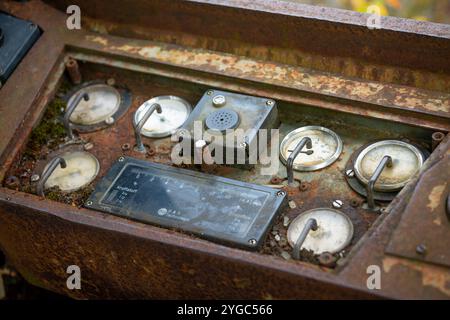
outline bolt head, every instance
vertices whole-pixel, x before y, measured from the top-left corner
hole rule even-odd
[[[248,241],[250,245],[254,245],[253,246],[257,244],[257,241],[255,239],[251,239]]]
[[[342,201],[338,199],[336,200],[334,200],[332,204],[333,207],[336,208],[341,208],[343,205],[343,201]]]
[[[266,105],[271,106],[275,105],[274,104],[274,101],[272,100],[267,100],[266,103]]]
[[[37,182],[40,178],[41,177],[37,174],[33,174],[30,179],[32,183],[33,182]]]

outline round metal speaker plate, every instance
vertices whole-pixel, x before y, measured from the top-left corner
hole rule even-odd
[[[98,173],[100,168],[97,158],[88,152],[78,151],[71,152],[69,151],[59,155],[66,161],[67,167],[65,168],[57,167],[47,180],[44,187],[47,189],[56,186],[58,186],[62,191],[69,192],[78,190],[87,185],[94,180]],[[48,164],[44,167],[44,172],[47,168]]]
[[[409,180],[419,171],[424,161],[423,155],[419,149],[413,145],[399,140],[382,140],[369,145],[361,151],[355,160],[354,169],[356,176],[363,185],[367,185],[370,178],[384,156],[388,155],[392,157],[392,167],[385,167],[374,187],[376,191],[384,192],[397,191],[404,187]]]
[[[313,153],[309,155],[301,153],[295,158],[293,166],[294,170],[301,171],[312,171],[324,168],[330,165],[339,158],[343,147],[342,141],[336,133],[327,128],[319,126],[305,126],[291,131],[283,140],[280,145],[280,159],[285,165],[290,154],[295,148],[302,138],[307,137],[311,138],[312,142],[312,147]]]
[[[154,103],[158,103],[161,107],[162,111],[161,113],[154,112],[146,122],[142,129],[141,134],[148,137],[156,138],[160,138],[169,136],[182,126],[189,116],[192,109],[191,105],[188,102],[181,98],[176,96],[157,96],[143,103],[138,109],[135,114],[134,120],[136,124],[141,120],[145,113]]]
[[[316,219],[318,227],[316,231],[311,230],[308,234],[302,246],[302,249],[312,250],[316,254],[320,254],[324,252],[336,253],[348,246],[353,236],[354,231],[352,221],[344,214],[337,210],[325,208],[317,208],[305,212],[296,217],[290,224],[287,233],[287,238],[289,243],[293,248],[307,221],[312,218]]]
[[[215,131],[219,131],[223,133],[229,129],[233,129],[237,127],[239,123],[239,117],[238,113],[233,110],[229,109],[220,109],[209,114],[206,118],[205,123],[207,128]]]
[[[121,88],[117,88],[106,84],[102,81],[88,81],[76,87],[68,93],[65,99],[67,103],[71,102],[81,90],[89,95],[89,101],[81,100],[69,119],[73,128],[80,132],[90,132],[99,130],[110,126],[116,122],[122,116],[126,113],[131,104],[131,95],[129,91]]]

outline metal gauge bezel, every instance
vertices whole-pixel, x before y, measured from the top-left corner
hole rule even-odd
[[[70,121],[71,127],[75,130],[82,133],[92,132],[104,129],[113,125],[125,114],[131,105],[131,93],[127,89],[116,86],[112,86],[108,85],[105,81],[97,80],[92,81],[88,81],[80,85],[75,87],[66,94],[64,99],[67,104],[73,96],[74,97],[76,93],[83,89],[87,89],[90,87],[99,86],[99,85],[108,87],[113,88],[120,98],[118,102],[118,107],[116,111],[110,117],[113,121],[109,124],[105,119],[97,123],[89,124],[80,124]]]
[[[416,157],[418,161],[418,167],[416,173],[420,170],[424,162],[424,157],[422,152],[415,146],[409,143],[404,142],[399,140],[381,140],[368,145],[359,153],[355,159],[354,164],[354,171],[357,178],[363,185],[368,185],[368,179],[364,177],[361,171],[361,162],[364,157],[371,151],[381,146],[390,145],[395,145],[404,147],[408,149],[413,152]],[[400,190],[402,188],[410,181],[411,177],[410,178],[402,182],[380,185],[380,183],[376,183],[374,190],[382,192],[391,192]]]
[[[341,138],[333,131],[325,127],[319,126],[305,126],[296,129],[288,133],[282,141],[279,148],[280,154],[280,158],[283,164],[286,165],[289,154],[284,154],[283,151],[285,146],[300,133],[310,130],[322,131],[330,135],[335,140],[337,145],[335,153],[329,158],[321,163],[309,166],[301,165],[294,163],[292,168],[297,171],[313,171],[321,169],[326,167],[330,165],[336,161],[339,157],[342,152],[343,148],[343,144]],[[313,147],[314,150],[314,144]]]
[[[83,145],[75,144],[77,145],[69,145],[55,151],[51,153],[47,156],[46,160],[42,160],[38,161],[32,174],[38,174],[41,178],[44,171],[47,167],[51,160],[52,159],[58,156],[62,157],[68,153],[83,152],[92,156],[96,164],[96,168],[95,173],[91,179],[86,183],[79,187],[73,189],[67,190],[61,190],[61,192],[68,193],[72,192],[77,191],[85,187],[94,181],[98,176],[101,168],[100,163],[97,157],[92,153],[84,150]],[[44,185],[44,189],[46,190],[49,188]],[[32,183],[34,184],[38,182],[38,181]]]
[[[186,117],[183,122],[180,126],[169,131],[163,132],[149,132],[145,130],[145,126],[141,131],[141,135],[151,138],[162,138],[167,137],[175,133],[178,129],[182,127],[188,118],[192,110],[192,107],[190,103],[180,97],[171,95],[167,95],[163,96],[158,96],[144,102],[137,110],[134,115],[134,122],[137,123],[140,119],[140,115],[144,109],[150,106],[155,103],[159,103],[165,100],[175,100],[181,102],[185,106],[186,110]],[[161,108],[164,109],[164,104],[161,104]]]
[[[341,251],[347,247],[351,242],[353,238],[354,234],[354,228],[353,224],[351,220],[347,215],[340,211],[330,208],[316,208],[314,209],[308,210],[298,215],[289,225],[287,232],[287,240],[291,247],[294,247],[295,244],[292,236],[294,226],[295,226],[302,221],[305,223],[307,222],[309,218],[316,218],[318,224],[320,229],[320,221],[313,215],[323,214],[323,211],[327,212],[331,212],[337,214],[343,218],[346,223],[347,227],[347,235],[343,243],[332,250],[325,250],[318,252],[313,253],[318,254],[325,252],[336,253]],[[306,239],[302,247],[308,250],[312,250],[305,247]],[[301,229],[297,229],[300,230],[299,235],[301,231]],[[309,232],[315,232],[314,230]]]

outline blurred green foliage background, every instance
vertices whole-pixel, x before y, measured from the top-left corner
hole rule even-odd
[[[360,12],[367,12],[369,6],[375,5],[379,8],[381,15],[385,15],[428,21],[450,24],[450,0],[285,0],[283,1],[298,2],[308,4],[332,7],[357,11]]]

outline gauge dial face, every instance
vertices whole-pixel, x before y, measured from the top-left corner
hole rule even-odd
[[[159,96],[151,99],[142,104],[135,113],[135,122],[138,123],[148,109],[152,104],[157,103],[161,106],[162,112],[157,114],[156,110],[145,123],[142,129],[141,134],[148,137],[165,137],[169,136],[182,126],[187,119],[192,109],[190,104],[183,99],[175,96]]]
[[[311,171],[323,168],[333,163],[338,158],[342,151],[342,142],[339,136],[332,131],[326,128],[318,126],[305,126],[297,129],[289,133],[283,140],[280,146],[280,153],[281,159],[285,164],[291,152],[304,137],[309,137],[312,142],[312,154],[299,153],[297,157],[295,158],[293,168],[299,171]],[[305,147],[302,151],[310,150]]]
[[[422,153],[414,146],[405,142],[396,140],[382,140],[374,143],[370,145],[361,152],[356,159],[355,164],[355,172],[357,177],[362,183],[366,185],[384,156],[387,155],[392,158],[392,166],[386,166],[375,184],[375,190],[380,191],[394,191],[402,188],[420,169],[424,161]]]
[[[333,209],[321,208],[307,211],[294,219],[289,226],[287,233],[288,242],[293,247],[309,219],[316,219],[318,227],[316,231],[310,230],[302,246],[302,249],[312,250],[316,254],[320,254],[324,252],[336,253],[348,246],[353,236],[353,224],[347,216],[341,212]]]
[[[47,180],[45,184],[46,189],[57,186],[63,191],[75,191],[87,185],[95,179],[99,171],[99,162],[92,154],[80,151],[73,152],[66,152],[60,156],[66,161],[67,167],[65,168],[57,167]],[[44,170],[45,171],[49,165],[47,164]]]
[[[68,104],[70,104],[80,91],[89,94],[89,101],[82,99],[71,115],[69,120],[73,123],[81,125],[91,125],[100,123],[112,117],[119,109],[121,102],[121,95],[114,87],[103,84],[95,84],[83,88],[78,91],[69,98]]]

